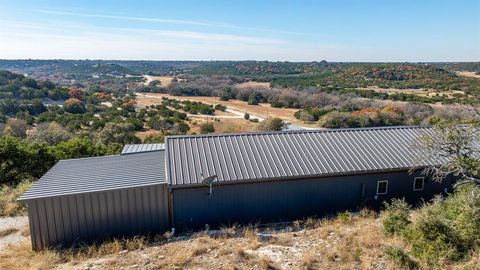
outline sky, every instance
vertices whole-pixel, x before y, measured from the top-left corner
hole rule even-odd
[[[321,61],[375,62],[480,61],[480,0],[281,0],[171,0],[138,0],[134,1],[116,0],[83,0],[79,1],[61,0],[0,0],[0,59],[112,59],[135,60],[259,60],[282,61]]]

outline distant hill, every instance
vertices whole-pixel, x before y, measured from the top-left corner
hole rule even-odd
[[[25,100],[48,98],[55,100],[60,100],[68,97],[68,89],[59,87],[52,82],[47,80],[42,81],[4,70],[0,70],[0,99],[27,99]]]
[[[427,88],[442,91],[447,90],[480,91],[480,83],[478,79],[461,77],[456,75],[455,71],[467,71],[476,72],[480,71],[480,62],[458,63],[343,63],[322,61],[318,62],[279,62],[257,61],[159,61],[85,60],[0,60],[0,68],[32,76],[36,78],[47,79],[57,82],[84,82],[92,79],[119,78],[129,75],[139,76],[143,74],[158,75],[174,75],[237,76],[245,79],[271,83],[276,87],[327,87],[336,89],[375,86],[384,88],[415,89]]]

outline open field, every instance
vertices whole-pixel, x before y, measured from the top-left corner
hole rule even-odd
[[[263,82],[249,81],[251,82],[247,82],[236,84],[235,87],[242,88],[256,87],[257,88],[270,88],[270,83],[268,82]]]
[[[143,77],[147,80],[142,84],[147,85],[152,81],[156,80],[160,81],[160,86],[165,87],[169,86],[174,77],[172,76],[157,76],[147,75],[143,75]]]
[[[460,76],[475,78],[480,79],[480,74],[476,74],[476,72],[464,71],[457,71],[456,74]]]
[[[316,124],[306,124],[297,119],[292,115],[299,109],[283,108],[272,108],[270,104],[248,105],[248,102],[237,100],[222,101],[218,97],[196,96],[173,96],[168,94],[158,93],[151,93],[145,94],[141,93],[137,93],[137,106],[142,107],[153,104],[157,104],[161,103],[161,98],[166,97],[179,100],[187,100],[201,102],[214,105],[219,104],[226,106],[229,111],[238,116],[238,118],[242,118],[244,113],[247,112],[254,118],[258,118],[262,120],[268,117],[278,117],[286,121],[302,127],[313,128]]]
[[[407,94],[412,94],[423,97],[431,97],[439,95],[440,96],[444,96],[450,98],[452,98],[454,94],[458,94],[462,95],[466,94],[462,91],[455,90],[447,91],[437,91],[430,89],[406,89],[386,88],[382,88],[375,86],[369,86],[371,87],[361,88],[356,88],[359,90],[371,90],[379,93],[396,94],[402,93]]]

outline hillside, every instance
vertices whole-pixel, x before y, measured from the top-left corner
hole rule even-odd
[[[437,90],[459,90],[476,92],[480,91],[480,81],[455,75],[455,71],[478,71],[478,62],[466,63],[343,63],[322,61],[318,62],[278,62],[256,61],[134,61],[78,60],[0,60],[0,69],[5,69],[21,73],[26,73],[41,79],[49,78],[55,80],[76,80],[81,82],[87,79],[98,76],[102,78],[147,74],[154,75],[207,75],[236,76],[263,82],[268,82],[277,87],[332,87],[337,89],[376,86],[384,88],[427,88]]]

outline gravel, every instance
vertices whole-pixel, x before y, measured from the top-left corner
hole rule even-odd
[[[0,238],[0,250],[1,250],[10,244],[12,244],[23,240],[28,238],[22,235],[22,230],[24,230],[24,228],[28,226],[28,217],[26,216],[19,216],[17,217],[0,217],[0,231],[6,230],[12,228],[18,229],[18,231],[8,235]]]

